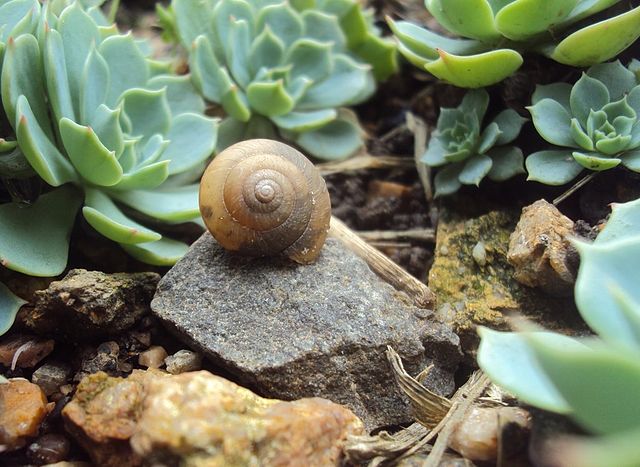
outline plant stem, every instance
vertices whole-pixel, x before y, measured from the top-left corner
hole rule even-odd
[[[112,0],[110,6],[108,15],[108,19],[110,23],[114,23],[115,21],[116,15],[119,8],[120,0]]]
[[[578,190],[589,182],[599,174],[599,172],[592,172],[592,173],[584,177],[562,194],[553,200],[553,204],[555,207]]]

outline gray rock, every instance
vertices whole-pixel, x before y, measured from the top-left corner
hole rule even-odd
[[[62,362],[49,362],[36,369],[32,375],[32,382],[40,387],[47,396],[49,396],[57,392],[61,386],[67,383],[70,379],[72,372],[70,365]]]
[[[411,420],[407,405],[398,392],[384,352],[388,344],[400,353],[409,372],[416,374],[430,364],[435,365],[424,384],[439,394],[450,394],[454,388],[453,372],[461,358],[458,337],[447,327],[435,320],[432,311],[417,308],[372,272],[365,263],[336,240],[328,239],[318,262],[303,267],[286,260],[242,257],[225,252],[206,232],[161,281],[151,305],[153,312],[190,347],[200,350],[208,359],[235,375],[240,382],[253,388],[265,396],[290,400],[310,396],[320,396],[348,406],[371,428]]]
[[[85,340],[116,335],[132,326],[138,319],[149,311],[149,303],[160,276],[156,273],[125,273],[107,274],[96,271],[88,271],[81,269],[73,269],[63,279],[51,283],[48,288],[35,293],[35,305],[20,317],[28,328],[42,334],[50,334],[63,338],[71,338],[75,340]]]
[[[165,358],[166,370],[173,375],[187,372],[200,370],[202,366],[202,358],[200,354],[189,350],[183,349],[170,356]]]

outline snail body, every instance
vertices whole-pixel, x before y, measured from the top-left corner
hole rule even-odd
[[[217,241],[226,249],[251,256],[267,256],[284,255],[299,263],[306,264],[313,262],[319,254],[328,232],[331,213],[330,199],[325,183],[318,171],[304,155],[292,147],[276,141],[264,139],[253,139],[234,144],[217,155],[207,168],[201,180],[199,198],[200,210],[206,226]]]

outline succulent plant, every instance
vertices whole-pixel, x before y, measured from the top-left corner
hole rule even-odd
[[[602,21],[589,18],[621,1],[619,0],[510,0],[505,1],[489,0],[425,0],[426,7],[443,28],[465,39],[446,37],[408,22],[387,20],[399,43],[399,50],[409,61],[439,78],[461,87],[477,88],[494,84],[509,76],[519,68],[523,61],[521,53],[525,51],[538,52],[560,63],[580,67],[585,67],[610,60],[633,43],[640,35],[640,6]]]
[[[436,196],[447,195],[455,192],[464,184],[477,186],[485,176],[495,181],[503,181],[519,173],[523,173],[523,153],[518,147],[507,145],[517,137],[525,120],[513,109],[503,110],[481,130],[483,121],[489,102],[489,96],[485,90],[480,89],[467,92],[458,108],[441,108],[436,129],[421,160],[431,167],[446,166],[437,172],[435,179]]]
[[[640,455],[640,447],[637,442],[640,429],[640,290],[637,286],[640,276],[637,266],[640,256],[640,199],[632,202],[614,206],[609,221],[593,243],[575,242],[581,257],[581,262],[575,287],[575,300],[581,316],[599,337],[577,339],[551,332],[535,331],[515,333],[499,332],[484,328],[479,331],[482,338],[478,353],[478,363],[493,381],[527,403],[548,410],[569,415],[587,430],[602,436],[573,454],[579,456],[575,459],[565,458],[565,465],[579,466],[586,465],[636,465]]]
[[[187,250],[184,243],[165,237],[148,225],[193,221],[199,219],[197,182],[204,161],[213,152],[217,134],[217,121],[203,116],[204,102],[192,85],[188,76],[179,77],[162,74],[169,67],[147,59],[132,36],[119,34],[114,26],[106,26],[103,15],[94,5],[102,2],[52,1],[41,6],[37,0],[0,1],[1,35],[4,54],[0,78],[2,105],[15,140],[5,138],[1,144],[0,169],[10,150],[30,173],[24,174],[5,166],[1,176],[8,179],[35,174],[43,181],[43,194],[28,206],[15,202],[0,203],[0,264],[13,270],[36,276],[53,276],[61,273],[66,267],[70,233],[80,207],[85,221],[101,234],[118,243],[133,256],[153,264],[171,264]],[[15,16],[3,14],[2,8],[28,8],[28,14],[15,24],[7,23]]]
[[[383,79],[396,69],[395,48],[392,43],[379,38],[371,26],[371,22],[355,0],[282,1],[262,0],[173,0],[170,11],[162,11],[163,22],[178,33],[181,42],[190,52],[189,63],[194,83],[207,100],[221,105],[229,117],[221,123],[218,150],[241,140],[259,137],[274,138],[279,134],[286,139],[294,142],[316,157],[334,159],[347,157],[362,145],[362,131],[354,115],[342,107],[360,103],[371,95],[375,87],[374,74]]]
[[[634,171],[640,172],[640,87],[636,74],[617,61],[593,66],[572,86],[566,83],[556,83],[544,86],[537,86],[532,98],[533,105],[529,107],[534,125],[538,132],[547,142],[564,148],[536,152],[527,157],[526,166],[529,173],[529,179],[552,185],[559,185],[569,182],[583,170],[603,171],[621,164]]]

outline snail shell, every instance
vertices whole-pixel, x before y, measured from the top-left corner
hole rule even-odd
[[[208,229],[218,242],[226,249],[248,255],[257,256],[284,255],[299,263],[306,264],[313,262],[319,254],[328,232],[331,214],[330,198],[324,181],[315,167],[303,154],[286,144],[266,139],[253,139],[234,144],[217,155],[207,168],[201,180],[199,199],[201,214]]]

